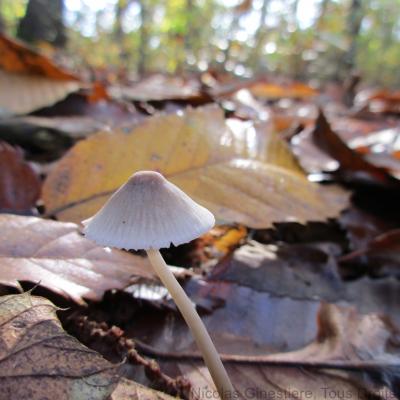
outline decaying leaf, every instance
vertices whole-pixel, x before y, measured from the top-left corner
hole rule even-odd
[[[345,174],[351,175],[350,174],[362,176],[365,175],[380,183],[388,185],[394,185],[399,183],[393,178],[382,168],[377,167],[364,160],[364,158],[353,150],[349,148],[343,140],[332,130],[322,111],[321,111],[317,119],[312,135],[313,140],[316,146],[333,158],[338,161],[340,171]]]
[[[347,264],[359,264],[366,268],[370,269],[373,275],[389,275],[400,276],[400,229],[393,229],[378,236],[366,244],[364,247],[354,251],[340,258],[340,262]]]
[[[0,142],[0,210],[26,211],[34,207],[36,201],[39,197],[41,187],[41,183],[39,178],[29,164],[24,161],[22,153],[19,149],[12,147],[5,143]]]
[[[336,215],[347,203],[347,196],[341,191],[335,191],[310,183],[288,148],[279,136],[265,134],[263,127],[250,125],[242,129],[231,128],[226,125],[221,109],[211,106],[187,111],[178,115],[164,115],[149,118],[131,132],[99,133],[77,144],[60,162],[49,175],[44,185],[43,196],[48,213],[63,220],[80,221],[93,215],[104,203],[110,195],[136,171],[149,169],[159,171],[200,203],[209,208],[221,220],[238,222],[251,227],[265,227],[278,220],[322,220]]]
[[[225,299],[227,303],[203,318],[211,335],[215,341],[237,392],[235,398],[243,399],[254,398],[262,393],[269,393],[268,399],[286,395],[290,398],[302,399],[311,398],[321,400],[345,391],[350,398],[367,399],[371,396],[385,397],[382,392],[396,400],[398,393],[400,350],[397,338],[398,330],[386,319],[375,314],[361,315],[353,308],[319,303],[315,301],[295,300],[288,297],[275,297],[225,282],[203,283],[195,286],[192,281],[187,289],[196,303],[203,298]],[[156,333],[151,339],[150,346],[142,348],[150,356],[160,360],[163,371],[169,374],[183,374],[192,384],[194,398],[203,398],[207,393],[212,395],[214,390],[208,374],[205,370],[188,332],[180,319],[169,315],[161,329],[153,328]]]
[[[99,400],[106,399],[113,391],[119,380],[117,366],[110,363],[97,353],[85,347],[73,337],[66,334],[56,316],[56,307],[46,299],[25,294],[0,297],[0,400],[19,399],[43,400],[48,399],[86,399]]]
[[[77,77],[63,70],[58,67],[45,57],[16,41],[10,39],[3,35],[0,35],[0,115],[21,114],[28,113],[45,106],[51,105],[64,98],[70,93],[78,90],[81,85]]]
[[[119,382],[115,390],[111,395],[110,400],[171,400],[176,399],[176,397],[172,397],[166,394],[159,392],[138,384],[130,380],[122,378]]]
[[[37,218],[0,214],[0,229],[2,236],[0,243],[0,283],[11,286],[18,286],[18,281],[29,281],[40,284],[51,290],[78,302],[82,302],[82,297],[95,300],[101,299],[105,290],[125,287],[141,278],[148,279],[154,279],[151,266],[147,263],[147,259],[117,250],[105,249],[96,245],[79,234],[78,226],[72,223],[64,223]]]
[[[228,282],[247,287],[258,292],[264,292],[276,296],[289,296],[294,299],[316,300],[332,302],[345,302],[356,306],[360,312],[366,313],[383,312],[388,315],[398,324],[399,319],[398,306],[398,292],[400,285],[396,279],[372,279],[368,277],[361,279],[347,281],[341,278],[336,257],[341,252],[331,243],[314,245],[308,244],[296,244],[264,245],[252,243],[239,248],[229,257],[219,263],[210,274],[210,280],[220,282]],[[392,243],[392,247],[386,252],[371,252],[371,257],[376,256],[375,260],[376,268],[373,275],[377,275],[380,259],[382,269],[391,267],[391,274],[397,276],[396,269],[398,270],[398,254],[396,243]],[[393,231],[393,240],[396,240],[396,231]]]

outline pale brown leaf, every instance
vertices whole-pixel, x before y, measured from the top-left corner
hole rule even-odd
[[[125,287],[141,278],[148,279],[154,279],[152,269],[147,259],[117,250],[105,249],[80,235],[77,225],[72,223],[64,223],[37,218],[0,214],[0,229],[2,236],[0,243],[0,283],[12,286],[18,286],[18,281],[29,281],[40,284],[55,292],[79,302],[84,298],[95,300],[100,300],[106,290]]]
[[[36,75],[20,74],[2,70],[0,68],[0,116],[20,114],[26,114],[43,107],[52,105],[63,99],[69,94],[78,90],[81,86],[79,82],[73,81],[56,80],[46,77]]]
[[[174,398],[166,394],[151,389],[136,383],[130,380],[122,378],[119,382],[117,387],[110,397],[110,400],[173,400]]]
[[[98,400],[106,399],[114,389],[119,379],[117,367],[104,359],[97,353],[87,348],[63,330],[56,316],[56,307],[46,299],[25,294],[0,297],[0,400],[18,399],[43,400],[85,399]]]

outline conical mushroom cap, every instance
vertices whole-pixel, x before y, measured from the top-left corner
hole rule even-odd
[[[156,249],[168,247],[172,244],[177,245],[191,241],[206,232],[214,226],[215,220],[212,213],[195,202],[179,188],[165,179],[161,174],[153,171],[142,171],[136,173],[122,186],[115,192],[99,212],[90,219],[84,222],[84,232],[87,237],[101,245],[120,248],[137,250],[142,249]]]

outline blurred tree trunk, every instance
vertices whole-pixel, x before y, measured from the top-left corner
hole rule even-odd
[[[331,0],[322,0],[319,11],[319,14],[317,20],[315,24],[316,31],[317,35],[323,28],[323,25],[328,8],[330,1]]]
[[[141,21],[140,32],[139,55],[138,64],[138,72],[141,76],[146,72],[147,64],[148,43],[149,39],[149,11],[146,6],[146,0],[139,0],[140,8],[140,17]]]
[[[235,14],[229,28],[229,37],[227,45],[224,51],[224,66],[226,66],[227,62],[230,60],[232,47],[235,40],[235,33],[238,31],[241,14],[236,14],[235,12]]]
[[[265,21],[267,14],[268,6],[271,0],[263,0],[262,9],[261,7],[260,17],[257,29],[255,33],[255,42],[249,58],[249,64],[253,69],[255,71],[259,63],[263,47],[265,43],[267,32]]]
[[[357,49],[357,45],[358,37],[364,15],[362,5],[362,0],[352,0],[348,16],[347,23],[347,32],[349,39],[349,43],[348,50],[344,57],[344,77],[349,76],[355,69],[356,63]]]
[[[132,0],[118,0],[115,5],[115,19],[113,33],[115,40],[119,45],[119,58],[121,63],[125,65],[129,64],[130,54],[126,47],[125,39],[125,35],[122,24],[123,23],[123,19],[130,4],[131,4]]]
[[[35,43],[43,41],[50,43],[57,47],[64,47],[66,43],[67,38],[63,21],[64,5],[64,0],[29,0],[26,11],[25,16],[20,20],[18,28],[17,35],[20,39],[30,43]]]
[[[193,34],[193,27],[195,12],[195,7],[193,3],[193,0],[186,0],[186,17],[187,21],[186,26],[186,33],[184,39],[184,48],[186,55],[191,52],[194,56],[195,51],[194,53],[195,38]]]
[[[4,31],[5,29],[5,24],[2,14],[2,0],[0,0],[0,32]]]

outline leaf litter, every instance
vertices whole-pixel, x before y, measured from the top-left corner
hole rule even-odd
[[[236,81],[222,75],[206,73],[189,79],[154,76],[134,84],[123,82],[109,91],[120,99],[110,99],[107,83],[84,84],[87,92],[80,90],[82,81],[35,52],[2,36],[0,50],[5,54],[0,63],[3,85],[13,81],[15,97],[1,106],[2,115],[23,114],[17,117],[0,118],[1,137],[10,143],[22,145],[28,156],[43,162],[56,159],[72,146],[65,156],[54,165],[43,164],[40,170],[46,178],[42,196],[28,195],[20,188],[32,185],[31,170],[19,150],[4,147],[13,162],[3,162],[0,186],[6,195],[17,194],[23,205],[8,200],[7,211],[37,213],[38,218],[0,214],[1,232],[0,252],[2,293],[13,290],[28,280],[50,290],[45,295],[60,294],[71,306],[68,312],[59,313],[64,326],[81,342],[96,350],[86,353],[113,371],[112,386],[103,385],[96,395],[111,399],[140,398],[169,398],[167,394],[199,400],[215,392],[181,317],[168,297],[136,298],[123,289],[133,283],[147,291],[158,289],[148,285],[154,275],[141,255],[98,248],[81,236],[76,222],[93,214],[129,175],[139,169],[157,169],[217,214],[219,222],[230,222],[190,244],[163,251],[170,264],[194,267],[194,271],[179,275],[182,283],[203,316],[235,384],[238,398],[276,397],[325,399],[330,398],[399,399],[398,282],[398,159],[395,130],[387,142],[387,133],[375,134],[397,125],[398,95],[392,92],[372,93],[350,110],[338,103],[325,104],[318,118],[315,101],[318,90],[298,82]],[[37,317],[37,309],[55,310],[46,301],[23,294],[25,312],[14,317],[23,324],[7,323],[0,328],[1,338],[9,338],[12,329],[18,329],[15,341],[24,340],[26,318]],[[324,174],[330,185],[311,184],[304,170]],[[37,366],[60,372],[45,355],[49,348],[36,347],[42,357]],[[81,384],[82,365],[62,365]],[[36,383],[50,377],[36,377],[34,364],[20,365]],[[45,321],[34,328],[60,323],[40,312]],[[58,377],[51,382],[59,390],[65,390],[66,381]],[[344,188],[336,189],[331,183],[343,183],[352,193],[352,204]],[[40,95],[43,81],[51,88],[49,97]],[[27,92],[28,103],[21,103],[17,96]],[[11,391],[27,389],[10,381]],[[1,297],[3,304],[23,297]],[[384,158],[379,152],[380,142],[386,147]],[[46,220],[50,215],[66,222]],[[42,127],[54,136],[41,135]],[[165,393],[155,393],[149,387],[159,388]],[[125,359],[124,369],[115,368]],[[0,308],[0,317],[10,312]],[[22,115],[35,110],[35,116]],[[217,104],[193,108],[208,103]]]

